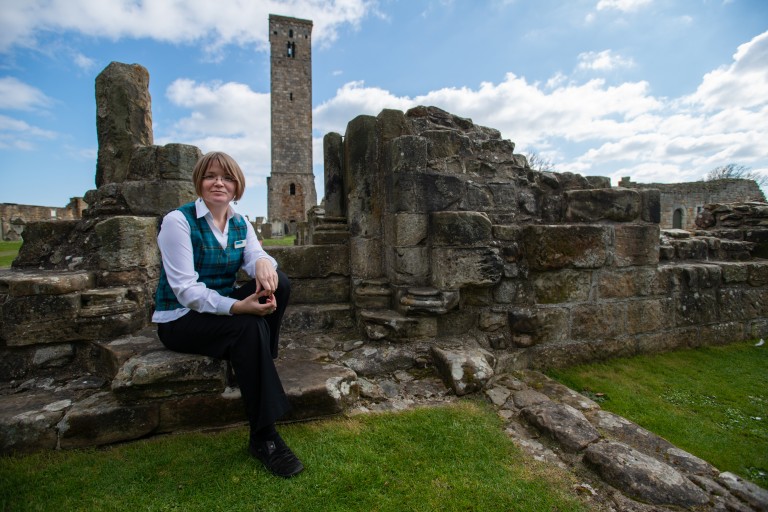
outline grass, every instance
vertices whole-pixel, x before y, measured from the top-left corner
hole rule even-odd
[[[754,341],[622,359],[553,371],[549,374],[564,384],[597,400],[603,408],[622,416],[661,436],[677,446],[709,462],[720,470],[732,472],[768,489],[768,346],[757,346]]]
[[[296,237],[295,235],[288,235],[290,236],[285,236],[281,238],[264,239],[261,241],[263,246],[293,246],[295,241]]]
[[[522,457],[503,431],[500,419],[488,405],[466,401],[450,406],[282,426],[283,436],[306,464],[305,472],[288,481],[272,476],[245,453],[246,432],[243,428],[211,434],[194,433],[156,438],[102,449],[45,453],[0,459],[0,510],[37,511],[53,510],[164,511],[366,511],[572,511],[589,510],[572,489],[573,478],[569,473]]]
[[[10,268],[12,262],[16,257],[21,247],[22,241],[0,241],[0,268]]]

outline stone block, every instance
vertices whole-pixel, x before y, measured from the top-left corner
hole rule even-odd
[[[718,262],[718,264],[721,268],[723,283],[729,284],[742,283],[746,282],[748,277],[748,263],[742,262]]]
[[[24,454],[44,450],[52,450],[56,448],[58,440],[55,427],[72,403],[71,397],[65,398],[49,393],[26,392],[0,396],[0,455]]]
[[[618,225],[614,226],[615,238],[614,266],[620,267],[646,265],[657,265],[659,261],[659,225],[629,224],[631,225]]]
[[[719,320],[717,296],[714,291],[696,290],[694,289],[687,292],[679,294],[675,299],[675,317],[677,326],[703,325]]]
[[[523,229],[523,250],[531,270],[551,270],[563,268],[598,268],[604,266],[607,262],[611,233],[609,226],[557,225],[532,225]]]
[[[532,337],[534,344],[555,344],[564,342],[570,338],[571,331],[570,322],[570,314],[567,308],[553,307],[540,307],[535,309],[536,329]]]
[[[350,299],[350,291],[351,285],[348,277],[340,276],[332,276],[324,278],[291,278],[291,297],[290,299],[292,304],[316,304],[339,303],[348,303]]]
[[[353,278],[364,279],[369,279],[381,277],[384,273],[382,240],[378,238],[373,239],[369,238],[351,237],[349,245],[349,271]]]
[[[292,408],[288,415],[282,420],[304,420],[342,413],[359,398],[359,385],[357,381],[357,374],[352,370],[346,367],[333,364],[325,364],[311,361],[289,360],[278,360],[277,369]]]
[[[491,286],[500,282],[503,274],[504,265],[498,249],[489,247],[480,247],[471,249],[457,248],[432,248],[432,285],[441,289],[459,289],[465,286]]]
[[[565,269],[554,272],[543,272],[533,274],[529,277],[533,280],[534,295],[536,304],[552,304],[570,302],[579,302],[588,301],[591,287],[592,272]]]
[[[68,449],[109,444],[141,438],[155,431],[159,423],[159,412],[157,403],[148,403],[129,405],[119,402],[110,392],[100,392],[89,397],[82,401],[75,404],[58,424],[61,448]]]
[[[156,219],[151,217],[121,216],[115,216],[102,221],[95,225],[94,230],[98,240],[98,255],[99,269],[111,271],[129,270],[137,267],[142,268],[160,266],[160,257],[156,242],[158,230]]]
[[[425,172],[427,165],[427,150],[428,142],[426,138],[419,136],[402,136],[392,140],[388,149],[391,168],[392,173],[407,172]]]
[[[644,189],[639,191],[641,201],[640,212],[640,216],[641,220],[655,224],[659,224],[661,220],[661,204],[660,191],[657,189]]]
[[[75,322],[80,306],[80,296],[78,292],[60,295],[43,295],[15,297],[5,302],[2,306],[2,322],[0,322],[0,336],[8,346],[20,346],[45,343],[52,343],[76,340],[79,336]]]
[[[422,245],[426,243],[428,234],[428,216],[424,214],[400,213],[392,216],[393,228],[393,234],[392,245],[398,247]]]
[[[225,387],[226,363],[211,358],[190,354],[185,354],[164,350],[160,350],[131,357],[121,366],[112,382],[112,390],[123,400],[137,400],[175,396],[184,394],[222,391]]]
[[[472,143],[470,138],[460,132],[452,130],[428,130],[421,133],[421,136],[427,139],[427,156],[429,160],[443,159],[455,156],[466,157],[472,155]]]
[[[614,338],[624,333],[626,326],[627,307],[625,303],[607,302],[609,303],[596,303],[577,305],[572,309],[572,338],[578,340],[598,340]]]
[[[546,401],[526,407],[522,411],[522,415],[529,423],[550,436],[562,446],[567,452],[580,452],[600,438],[598,431],[591,425],[582,412],[569,405],[557,403],[550,401]]]
[[[151,182],[157,180],[171,180],[192,183],[192,174],[195,164],[203,155],[199,148],[191,145],[172,143],[164,146],[152,145],[136,147],[130,157],[128,172],[126,181],[142,181]],[[175,205],[168,205],[169,209]],[[177,203],[176,206],[184,203]]]
[[[282,331],[287,332],[304,333],[335,329],[341,330],[354,328],[353,313],[350,304],[346,303],[330,304],[290,305],[287,309],[283,320]]]
[[[120,184],[120,193],[127,208],[127,213],[134,215],[163,215],[181,205],[196,200],[196,195],[193,183],[188,181],[155,180],[157,181],[127,181]]]
[[[521,239],[522,235],[522,229],[519,225],[494,224],[492,230],[493,228],[493,237],[498,240],[507,241],[517,242]]]
[[[387,273],[392,281],[397,284],[412,285],[424,285],[428,283],[430,273],[429,262],[429,249],[425,246],[420,247],[395,247],[390,250],[391,257],[390,262],[391,266]]]
[[[429,226],[430,242],[433,247],[443,247],[447,246],[470,247],[488,245],[492,234],[492,224],[486,213],[476,212],[434,212],[429,217]]]
[[[768,262],[751,262],[747,264],[748,274],[747,281],[752,287],[763,287],[768,286]]]
[[[149,352],[164,350],[163,346],[157,337],[155,327],[150,327],[143,331],[108,341],[96,341],[91,344],[90,371],[106,377],[112,380],[125,362],[133,356],[145,354]]]
[[[618,222],[630,222],[636,220],[640,215],[641,201],[639,192],[633,189],[615,188],[599,188],[601,189],[573,190],[564,192],[566,205],[565,216],[565,222],[582,222],[591,223],[606,220]]]
[[[73,344],[66,343],[58,345],[42,347],[35,350],[32,363],[36,368],[53,368],[66,366],[75,358],[75,348]]]
[[[334,132],[326,134],[323,139],[324,170],[325,174],[324,187],[324,206],[326,215],[333,217],[344,217],[346,213],[344,203],[345,194],[344,189],[342,164],[343,144],[343,139],[341,135]]]
[[[426,287],[397,287],[395,295],[395,309],[400,313],[406,315],[422,315],[427,316],[444,315],[453,310],[458,306],[460,296],[458,291],[442,290]]]
[[[674,468],[622,443],[611,441],[592,444],[585,450],[584,462],[596,469],[603,479],[629,496],[642,501],[658,505],[669,505],[690,509],[708,504],[709,498],[706,493]]]
[[[667,298],[665,299],[652,299],[631,301],[626,304],[627,312],[627,334],[635,334],[660,330],[665,329],[673,325],[674,321],[674,311],[672,306],[673,302],[672,299]]]
[[[349,247],[345,245],[307,245],[305,246],[270,246],[268,253],[277,260],[280,269],[284,271],[290,278],[321,278],[333,276],[350,276],[349,261]]]
[[[746,335],[743,322],[724,322],[700,326],[698,342],[697,346],[725,345],[746,339]]]
[[[430,173],[405,173],[401,172],[388,176],[388,195],[392,199],[393,212],[427,213],[435,211],[446,211],[453,210],[467,196],[467,185],[465,181],[455,176]]]
[[[616,270],[606,268],[601,270],[597,276],[597,298],[602,299],[629,298],[653,295],[667,295],[669,289],[664,280],[666,274],[661,273],[654,267],[644,267]]]
[[[364,346],[346,353],[340,361],[359,375],[366,376],[375,376],[385,374],[391,374],[399,370],[409,370],[416,365],[416,354],[411,347],[381,343],[374,346]]]
[[[493,301],[502,304],[531,305],[535,303],[535,299],[532,285],[529,280],[515,279],[503,279],[493,290]]]
[[[164,400],[158,403],[158,418],[157,432],[176,432],[186,430],[198,430],[202,428],[213,428],[227,426],[247,421],[246,410],[238,389],[228,389],[222,393],[182,396]]]
[[[93,287],[95,281],[92,273],[83,271],[66,272],[54,271],[16,271],[14,272],[0,273],[0,292],[12,297],[39,295],[59,295],[77,292]]]
[[[64,261],[67,254],[61,254],[61,247],[66,246],[66,242],[74,231],[79,221],[73,220],[58,220],[52,221],[29,222],[24,229],[24,241],[16,258],[13,262],[13,268],[50,268],[51,264],[55,265]]]
[[[406,317],[394,311],[386,310],[369,310],[360,312],[359,316],[362,327],[368,339],[374,340],[405,341],[433,338],[437,335],[437,322],[435,317]]]
[[[432,345],[432,357],[438,372],[446,386],[452,389],[458,397],[480,391],[484,388],[486,384],[494,375],[493,365],[495,361],[492,355],[482,350],[444,350]]]

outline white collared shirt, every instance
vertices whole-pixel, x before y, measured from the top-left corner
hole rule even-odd
[[[230,315],[230,308],[238,300],[223,296],[199,281],[199,276],[194,267],[193,252],[190,226],[184,214],[178,210],[173,210],[164,217],[157,240],[162,258],[162,263],[170,286],[183,308],[166,311],[154,311],[152,319],[154,323],[170,322],[193,310],[203,313],[211,313],[221,315]],[[276,269],[278,263],[262,249],[252,224],[246,221],[247,230],[242,268],[251,278],[255,278],[255,261],[267,257]],[[227,219],[223,232],[216,226],[211,213],[201,198],[195,202],[197,218],[204,217],[220,245],[225,249],[228,241],[229,220],[237,214],[229,205]]]

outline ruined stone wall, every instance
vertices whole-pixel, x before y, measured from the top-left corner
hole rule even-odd
[[[66,207],[53,207],[7,203],[0,204],[0,240],[20,240],[27,223],[48,220],[71,220],[80,219],[86,206],[82,198],[72,198]]]
[[[662,229],[671,229],[675,228],[696,229],[696,218],[703,210],[705,205],[716,203],[727,203],[757,201],[765,201],[765,196],[754,180],[740,179],[728,179],[671,184],[652,183],[648,184],[638,184],[625,177],[620,181],[620,186],[632,188],[646,188],[659,189],[661,196],[661,220],[660,225]]]

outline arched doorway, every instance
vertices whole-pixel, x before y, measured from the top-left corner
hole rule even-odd
[[[673,229],[682,229],[683,223],[683,211],[680,207],[673,212]]]

